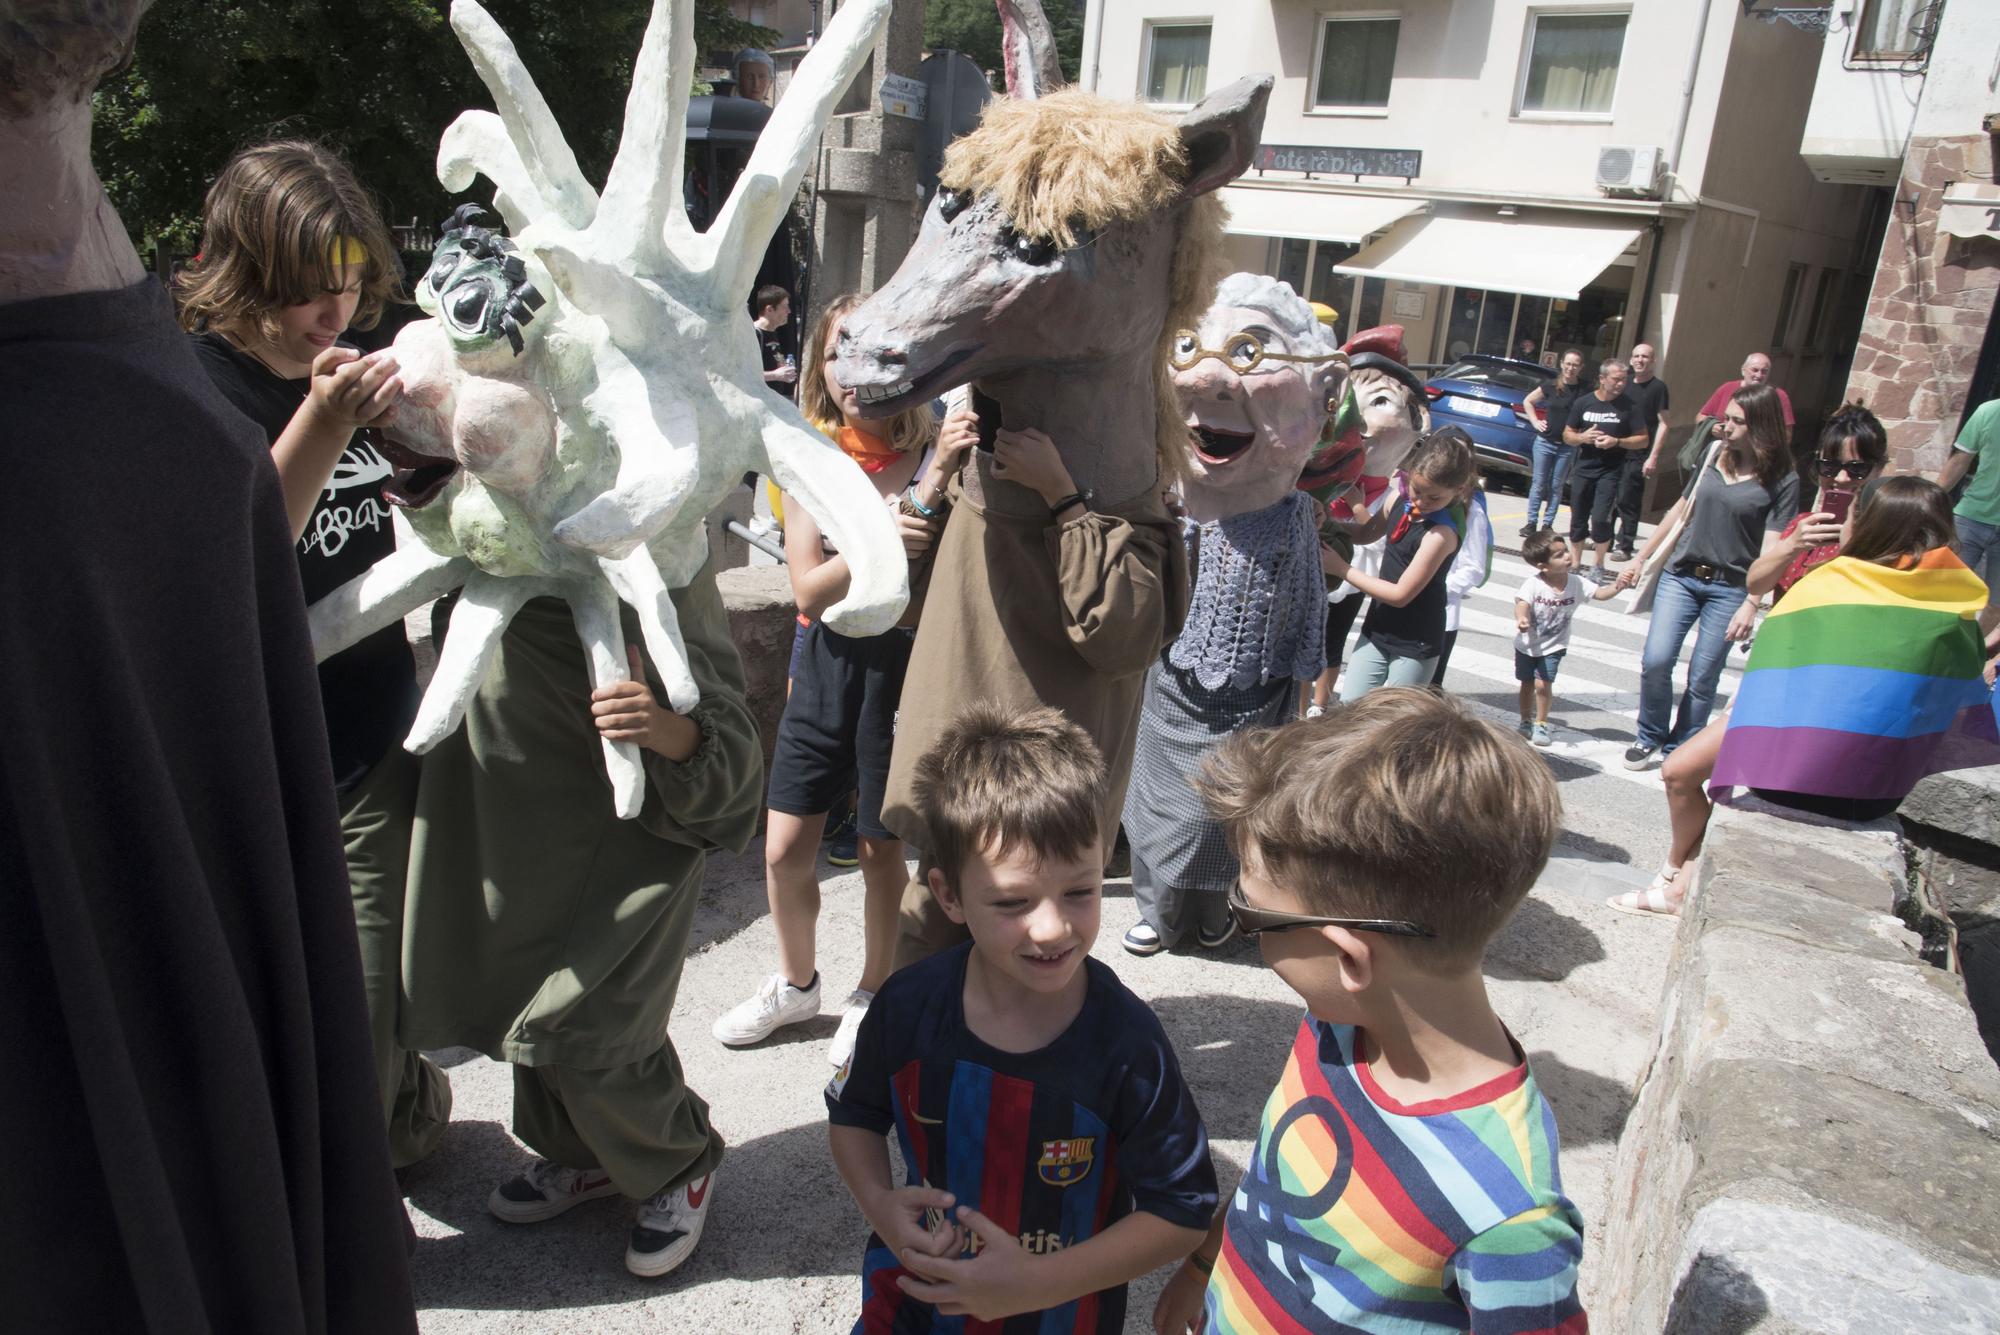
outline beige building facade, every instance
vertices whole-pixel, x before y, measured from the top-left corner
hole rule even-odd
[[[1141,97],[1171,110],[1248,73],[1277,77],[1264,132],[1264,167],[1228,190],[1233,263],[1283,277],[1306,296],[1337,308],[1343,333],[1380,323],[1402,323],[1413,361],[1442,364],[1468,351],[1549,359],[1574,346],[1593,361],[1654,343],[1681,422],[1754,351],[1768,352],[1806,427],[1838,402],[1875,259],[1887,194],[1879,187],[1818,179],[1799,154],[1823,47],[1818,36],[1747,14],[1739,0],[1664,0],[1453,3],[1432,0],[1089,0],[1082,79],[1104,95]]]

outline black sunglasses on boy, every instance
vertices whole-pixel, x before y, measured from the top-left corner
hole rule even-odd
[[[1307,927],[1336,926],[1356,930],[1416,938],[1434,938],[1437,934],[1427,926],[1405,920],[1367,919],[1296,914],[1256,908],[1245,899],[1240,884],[1231,887],[1227,897],[1227,907],[1239,931],[1247,936]]]

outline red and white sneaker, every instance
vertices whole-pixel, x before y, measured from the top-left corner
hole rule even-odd
[[[609,1175],[600,1169],[582,1170],[563,1167],[545,1159],[535,1158],[524,1173],[496,1187],[488,1199],[489,1210],[500,1220],[511,1223],[532,1223],[552,1218],[585,1201],[618,1193]]]
[[[714,1172],[662,1191],[640,1203],[636,1222],[631,1231],[625,1261],[628,1271],[636,1276],[652,1278],[664,1275],[679,1267],[693,1252],[702,1234],[714,1184]]]

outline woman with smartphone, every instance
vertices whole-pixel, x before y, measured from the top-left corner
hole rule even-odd
[[[1887,463],[1886,431],[1872,412],[1851,403],[1835,413],[1823,429],[1814,461],[1822,490],[1815,511],[1795,517],[1746,571],[1746,596],[1728,632],[1730,639],[1748,638],[1758,604],[1767,592],[1780,599],[1805,574],[1840,554],[1841,535],[1849,510],[1861,488],[1880,473]],[[1685,867],[1700,851],[1712,807],[1706,793],[1727,725],[1727,714],[1710,722],[1671,755],[1661,769],[1672,831],[1668,856],[1648,888],[1612,897],[1611,906],[1631,912],[1670,916],[1678,914],[1686,884]]]
[[[1752,606],[1766,590],[1780,599],[1804,574],[1838,555],[1841,529],[1860,488],[1883,470],[1887,461],[1886,431],[1873,413],[1856,403],[1842,406],[1823,428],[1815,462],[1821,495],[1814,512],[1800,514],[1780,533],[1778,543],[1752,564],[1746,580]]]

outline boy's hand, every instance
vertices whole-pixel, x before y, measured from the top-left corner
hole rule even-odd
[[[912,1258],[934,1258],[954,1257],[964,1250],[966,1239],[965,1231],[951,1221],[951,1212],[956,1199],[951,1193],[929,1187],[915,1186],[890,1190],[880,1195],[868,1220],[901,1262],[909,1266]],[[929,1210],[938,1210],[940,1217],[936,1228],[926,1228],[922,1220]]]
[[[353,429],[372,423],[401,398],[404,388],[399,376],[399,364],[389,348],[363,355],[351,348],[332,346],[316,356],[311,367],[308,400],[317,415],[326,421]]]
[[[1191,1263],[1183,1263],[1169,1280],[1156,1304],[1153,1319],[1154,1335],[1199,1335],[1205,1325],[1205,1294],[1210,1278]]]
[[[981,1251],[968,1261],[913,1254],[901,1257],[912,1274],[898,1279],[898,1284],[909,1296],[935,1305],[944,1315],[969,1315],[981,1320],[996,1320],[1042,1306],[1034,1288],[1034,1258],[1021,1248],[1016,1238],[970,1207],[959,1207],[957,1220],[981,1240]]]
[[[1349,562],[1331,547],[1322,542],[1320,552],[1323,572],[1327,575],[1344,579],[1349,570]]]
[[[593,691],[591,711],[597,731],[607,740],[633,742],[678,763],[692,758],[700,743],[700,729],[693,720],[660,706],[646,683],[642,658],[636,645],[626,645],[633,678]]]

